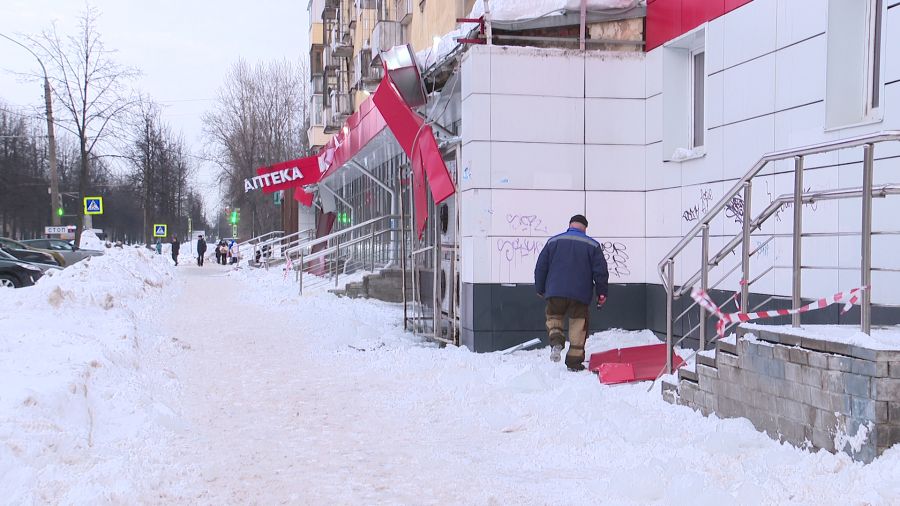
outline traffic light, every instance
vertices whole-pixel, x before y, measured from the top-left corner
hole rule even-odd
[[[61,217],[64,216],[64,211],[63,207],[58,207],[57,211],[57,215]]]
[[[237,222],[237,213],[236,211],[232,211],[231,215],[229,220],[231,224],[236,224]]]

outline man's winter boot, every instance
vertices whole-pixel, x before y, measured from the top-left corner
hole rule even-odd
[[[551,348],[550,358],[552,362],[559,362],[561,359],[561,353],[564,346],[558,345],[553,345]]]

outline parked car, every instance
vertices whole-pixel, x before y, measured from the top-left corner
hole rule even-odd
[[[0,247],[0,258],[12,261],[28,264],[41,270],[41,272],[46,274],[48,270],[60,271],[64,268],[54,264],[36,262],[25,260],[18,258],[7,249]]]
[[[4,251],[0,250],[0,288],[19,288],[33,285],[43,274],[42,270],[38,266],[19,261]]]
[[[0,248],[4,248],[15,257],[19,259],[28,262],[56,265],[62,267],[66,267],[66,259],[60,254],[54,251],[46,250],[27,245],[27,244],[4,237],[0,237]]]
[[[35,239],[23,241],[26,245],[50,251],[60,255],[64,260],[66,266],[71,265],[90,256],[102,255],[103,251],[98,251],[82,249],[75,246],[69,241],[58,239]]]

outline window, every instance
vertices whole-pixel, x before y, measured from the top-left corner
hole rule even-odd
[[[701,27],[664,46],[663,51],[663,92],[662,96],[663,124],[662,132],[663,142],[663,156],[665,161],[679,161],[702,156],[705,139],[706,124],[705,119],[706,80],[705,57],[705,28]]]
[[[323,95],[316,94],[311,96],[310,115],[310,123],[314,126],[324,126],[324,112]]]
[[[828,6],[826,90],[826,128],[837,128],[880,119],[882,84],[882,59],[884,4],[883,0],[829,0]]]
[[[691,73],[692,79],[691,85],[692,93],[692,112],[691,117],[692,137],[691,148],[703,147],[704,143],[705,126],[704,117],[704,111],[705,57],[703,49],[692,51],[691,60],[692,69]]]

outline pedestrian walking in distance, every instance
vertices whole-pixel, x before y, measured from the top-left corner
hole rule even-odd
[[[161,239],[157,239],[156,246],[156,251],[158,255],[160,255],[162,251],[162,244],[160,240]]]
[[[177,267],[178,264],[178,257],[180,248],[180,244],[177,239],[177,237],[173,236],[171,244],[171,254],[174,262]]]
[[[566,340],[564,332],[564,320],[568,317],[569,348],[565,360],[566,366],[573,371],[584,370],[585,346],[589,325],[589,306],[596,292],[598,309],[605,304],[608,292],[608,267],[601,247],[598,242],[586,235],[588,220],[581,214],[571,217],[567,231],[549,239],[540,253],[535,269],[535,285],[537,293],[546,300],[546,325],[551,346],[551,361],[558,362]]]
[[[202,235],[198,235],[197,247],[198,259],[197,257],[198,266],[203,266],[205,253],[207,249],[207,245]]]

